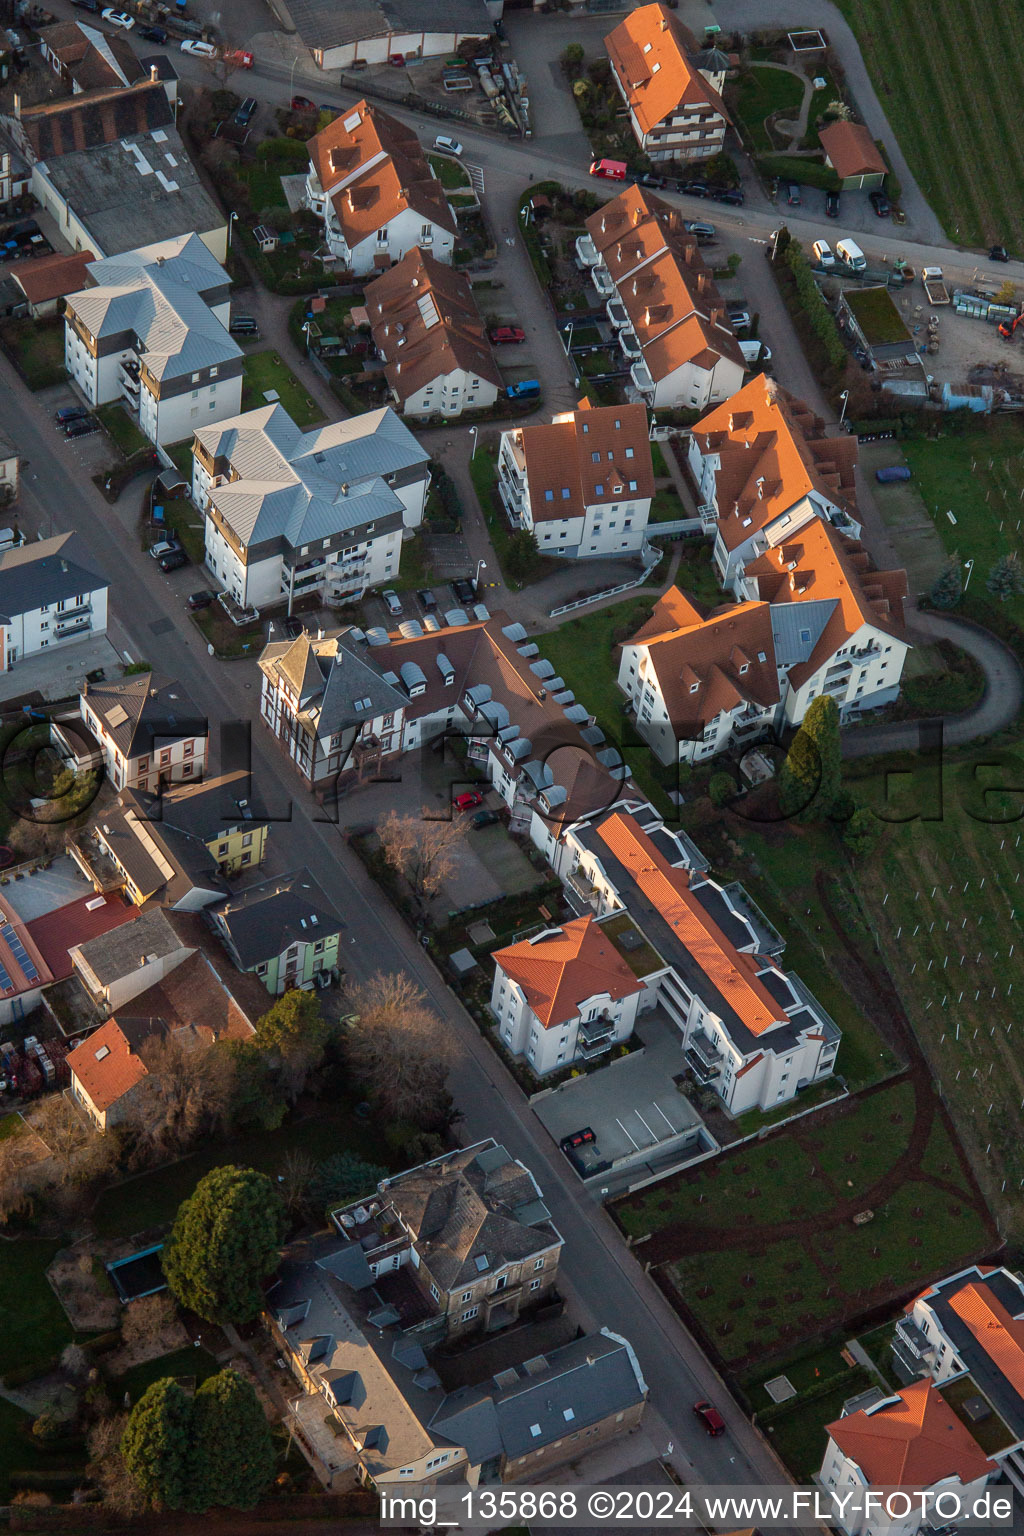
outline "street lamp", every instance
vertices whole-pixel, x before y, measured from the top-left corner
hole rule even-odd
[[[842,407],[839,420],[839,424],[842,425],[845,417],[845,413],[849,398],[849,390],[844,390],[840,396],[842,403]]]
[[[474,580],[474,586],[479,592],[480,573],[482,569],[487,569],[487,563],[484,559],[480,559],[477,563],[476,572]]]
[[[975,562],[974,558],[970,558],[965,563],[965,569],[966,575],[963,586],[963,593],[966,594],[970,579],[974,566]]]
[[[478,426],[472,426],[468,429],[473,439],[471,454],[471,464],[475,458],[475,455],[477,447]]]
[[[232,242],[232,236],[233,226],[239,216],[237,212],[234,211],[229,214],[229,222],[227,240],[227,248],[230,250]]]

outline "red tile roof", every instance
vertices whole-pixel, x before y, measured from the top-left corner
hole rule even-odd
[[[613,69],[621,83],[626,98],[643,133],[647,133],[683,107],[707,116],[719,115],[726,125],[731,121],[720,96],[688,56],[697,51],[695,39],[666,6],[657,3],[643,6],[629,14],[604,40]]]
[[[583,516],[588,505],[609,505],[625,498],[651,498],[655,491],[646,407],[640,403],[592,408],[588,406],[556,417],[551,423],[524,427],[514,433],[524,455],[534,523]],[[629,489],[630,481],[636,482],[636,489]]]
[[[461,369],[500,388],[502,381],[474,301],[468,277],[418,249],[408,252],[402,260],[366,287],[365,304],[375,346],[384,358],[386,378],[402,404],[438,378]]]
[[[591,997],[607,993],[617,1001],[641,991],[643,986],[599,924],[589,915],[566,923],[561,929],[544,934],[533,940],[525,940],[494,953],[493,959],[509,977],[520,985],[531,1008],[546,1028],[552,1028],[578,1016],[582,1004]]]
[[[994,1365],[1018,1393],[1024,1396],[1024,1320],[1015,1320],[984,1282],[970,1282],[950,1298],[950,1307],[964,1323]]]
[[[988,1459],[959,1418],[954,1414],[929,1378],[912,1384],[896,1394],[897,1400],[870,1411],[860,1410],[826,1426],[829,1435],[842,1452],[858,1466],[872,1487],[910,1487],[925,1490],[944,1478],[956,1476],[966,1485],[995,1470],[995,1463]]]
[[[134,1018],[159,1018],[173,1031],[189,1028],[197,1030],[208,1039],[246,1039],[252,1035],[256,1019],[250,1018],[229,989],[218,976],[204,954],[197,952],[189,956],[158,982],[136,997],[121,1010],[122,1015]],[[265,992],[261,1012],[266,1012],[267,998]]]
[[[29,263],[21,263],[10,273],[31,304],[39,304],[80,290],[87,285],[86,266],[96,259],[91,251],[84,250],[69,254],[55,253],[37,259]]]
[[[138,916],[136,909],[116,893],[101,898],[94,895],[84,896],[38,918],[26,925],[27,930],[56,981],[72,975],[73,967],[68,952],[70,948],[106,933]],[[89,911],[90,904],[99,903]]]
[[[67,1056],[67,1065],[98,1111],[105,1112],[147,1074],[147,1069],[136,1049],[144,1040],[131,1030],[132,1040],[115,1018],[110,1018]]]
[[[827,159],[841,180],[850,177],[883,173],[888,169],[868,129],[863,125],[845,121],[836,121],[819,130],[819,138]]]

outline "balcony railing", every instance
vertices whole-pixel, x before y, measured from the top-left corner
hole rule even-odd
[[[621,301],[617,298],[610,298],[606,306],[606,313],[610,323],[617,330],[621,330],[631,324],[627,311]]]
[[[618,338],[620,347],[625,357],[633,362],[642,359],[643,353],[641,346],[633,330],[625,327],[619,334]]]
[[[600,257],[592,238],[589,234],[584,234],[576,238],[575,246],[577,258],[584,265],[592,268],[599,262]]]
[[[594,287],[599,296],[606,299],[615,294],[617,290],[614,280],[603,265],[595,267],[590,271]]]
[[[646,363],[641,360],[633,364],[630,371],[631,378],[638,391],[643,395],[653,395],[655,388],[655,383]]]
[[[689,1039],[684,1054],[695,1075],[701,1083],[706,1083],[720,1076],[724,1059],[721,1053],[715,1048],[710,1039],[702,1030],[695,1030]]]

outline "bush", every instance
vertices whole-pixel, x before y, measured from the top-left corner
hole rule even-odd
[[[801,248],[797,242],[790,240],[785,253],[785,260],[794,278],[797,298],[811,328],[823,347],[829,364],[839,372],[846,367],[847,356],[846,349],[840,336],[834,317],[823,299]]]
[[[712,775],[708,788],[708,795],[714,805],[720,808],[728,804],[735,796],[737,792],[737,786],[731,774],[724,771],[719,771]]]

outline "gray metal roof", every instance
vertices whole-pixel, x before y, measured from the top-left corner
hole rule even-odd
[[[305,45],[312,49],[325,49],[392,35],[436,31],[440,14],[433,0],[346,0],[343,5],[334,0],[289,0],[289,14]],[[491,23],[484,0],[446,0],[443,12],[444,31],[486,37],[491,33]]]
[[[92,558],[74,533],[66,533],[11,548],[0,553],[0,612],[10,618],[34,611],[45,605],[107,589],[110,584],[91,566]]]
[[[304,868],[290,874],[270,879],[246,888],[212,911],[216,921],[225,928],[244,970],[283,954],[293,943],[324,939],[342,930],[345,925],[312,875]]]
[[[403,511],[403,503],[382,477],[427,464],[427,454],[390,407],[302,432],[280,404],[272,404],[199,430],[196,436],[211,456],[226,458],[239,478],[214,490],[211,497],[227,523],[245,545],[283,537],[293,548],[351,530]],[[374,644],[372,631],[366,637]]]
[[[771,604],[770,611],[772,628],[778,665],[787,668],[808,660],[836,606],[836,599],[822,599],[791,603]]]

